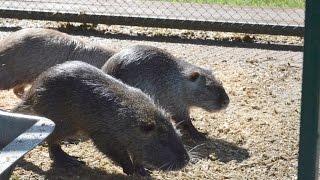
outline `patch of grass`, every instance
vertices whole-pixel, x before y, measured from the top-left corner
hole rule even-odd
[[[274,7],[293,8],[304,8],[305,6],[305,0],[168,0],[166,1],[179,2],[199,3],[222,4],[225,5],[246,6],[265,7]]]

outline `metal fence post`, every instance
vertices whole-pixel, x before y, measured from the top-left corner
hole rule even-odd
[[[320,70],[320,22],[319,24],[320,16],[320,0],[307,0],[306,3],[305,35],[304,53],[303,72],[302,92],[301,113],[300,135],[299,150],[298,177],[299,180],[307,180],[318,179],[318,149],[319,141],[318,143],[319,127],[319,116]]]

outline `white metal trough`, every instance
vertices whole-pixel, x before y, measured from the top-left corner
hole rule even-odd
[[[24,155],[35,147],[40,143],[45,140],[46,137],[51,134],[54,129],[55,124],[50,120],[42,117],[25,115],[6,112],[0,110],[0,180],[9,179],[11,173],[14,168],[17,161]]]

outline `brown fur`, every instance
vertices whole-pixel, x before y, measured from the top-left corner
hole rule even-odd
[[[56,123],[56,127],[53,133],[47,140],[51,156],[55,163],[59,165],[73,165],[78,164],[74,157],[68,155],[60,148],[59,141],[80,131],[84,132],[91,138],[98,149],[120,165],[127,174],[137,173],[143,175],[147,174],[143,167],[169,169],[167,168],[179,169],[186,165],[189,160],[189,156],[183,145],[170,120],[166,113],[154,104],[153,100],[139,89],[131,87],[104,73],[100,70],[86,63],[75,61],[70,61],[51,68],[41,74],[33,84],[31,88],[24,98],[22,103],[15,108],[12,112],[17,112],[42,116],[49,118]]]
[[[15,87],[14,92],[19,98],[23,94],[25,85],[30,83],[41,73],[50,67],[66,61],[73,60],[83,61],[100,68],[114,52],[103,46],[85,41],[83,39],[60,32],[55,30],[38,28],[29,28],[17,31],[0,41],[0,90],[9,89]]]
[[[107,63],[102,68],[103,71],[115,77],[132,86],[139,88],[150,96],[164,108],[172,114],[176,122],[182,122],[184,129],[188,131],[194,140],[204,140],[204,135],[198,132],[191,122],[189,111],[191,106],[199,107],[211,112],[217,111],[226,108],[229,103],[229,98],[221,82],[213,75],[212,71],[201,68],[176,58],[167,52],[151,46],[147,46],[137,45],[123,50],[117,53],[109,59]]]

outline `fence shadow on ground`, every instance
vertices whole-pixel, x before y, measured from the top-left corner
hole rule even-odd
[[[121,33],[122,32],[116,33],[111,33],[94,29],[86,26],[74,26],[70,26],[56,28],[60,31],[75,35],[90,36],[94,36],[104,38],[124,40],[150,41],[160,42],[188,44],[203,45],[213,46],[234,47],[243,48],[271,50],[284,51],[291,51],[298,52],[303,51],[303,46],[298,45],[284,44],[279,44],[250,42],[239,40],[241,41],[218,40],[197,38],[193,39],[189,39],[183,38],[177,35],[169,36],[158,35],[156,36],[148,36],[143,34],[133,35]]]
[[[7,27],[1,26],[0,29],[0,31],[5,32],[12,32],[17,31],[23,29],[21,27],[17,26]]]
[[[70,26],[66,27],[61,27],[57,28],[57,30],[71,34],[75,35],[90,36],[94,36],[104,38],[114,39],[127,40],[148,41],[163,42],[176,43],[187,44],[204,45],[213,46],[234,47],[243,48],[271,50],[284,51],[291,51],[298,52],[303,51],[303,46],[298,45],[280,44],[257,43],[255,42],[232,41],[224,40],[201,39],[199,38],[191,39],[187,39],[177,36],[150,36],[144,35],[139,34],[139,36],[120,33],[112,34],[114,33],[107,33],[103,31],[92,29],[85,29],[81,26]],[[0,27],[0,31],[8,32],[20,30],[22,27]]]

